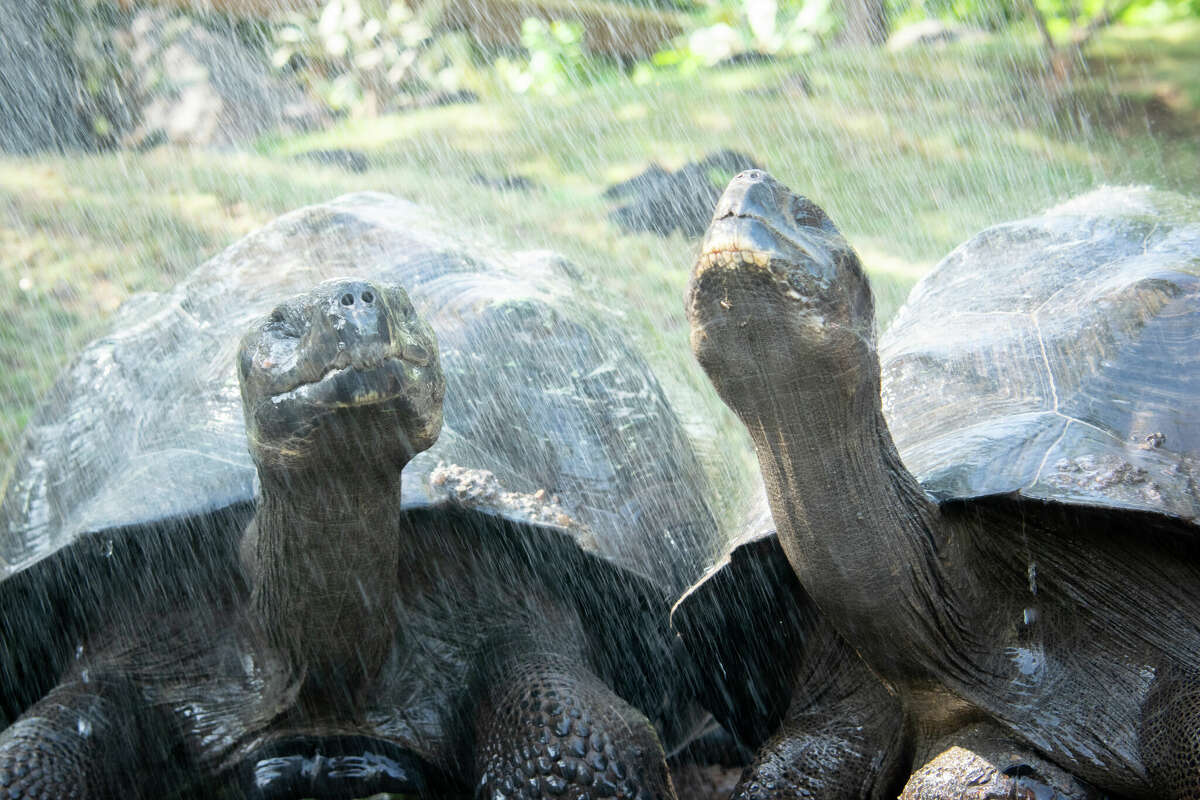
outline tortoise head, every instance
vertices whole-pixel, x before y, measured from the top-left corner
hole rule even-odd
[[[753,169],[734,177],[717,205],[689,282],[687,301],[693,351],[721,395],[736,411],[747,397],[761,396],[765,385],[804,392],[809,390],[855,392],[879,373],[874,353],[874,319],[872,294],[858,258],[824,211],[806,198],[795,194],[762,170]]]
[[[441,429],[444,384],[435,337],[429,325],[417,315],[403,288],[349,279],[324,281],[311,291],[285,301],[254,326],[240,342],[238,369],[246,427],[252,456],[260,468],[288,470],[399,467],[435,442]]]

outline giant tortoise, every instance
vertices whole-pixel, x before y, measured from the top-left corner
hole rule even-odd
[[[662,750],[684,740],[694,720],[667,622],[668,602],[696,576],[716,536],[698,464],[658,382],[618,329],[573,296],[568,266],[548,254],[497,255],[446,236],[426,212],[395,198],[365,193],[286,215],[203,265],[169,293],[131,300],[108,336],[91,344],[63,375],[30,427],[0,508],[4,660],[0,681],[7,715],[23,714],[0,737],[0,782],[11,797],[141,795],[234,784],[256,797],[355,797],[383,790],[440,792],[468,788],[486,797],[672,797]],[[438,348],[445,379],[444,422],[438,434]]]
[[[989,228],[953,252],[915,288],[876,353],[872,294],[857,256],[822,210],[758,170],[734,178],[719,204],[692,273],[687,298],[693,351],[721,397],[744,423],[753,441],[781,545],[807,597],[900,705],[908,730],[932,739],[983,719],[1055,765],[1107,792],[1141,798],[1200,798],[1200,424],[1200,208],[1191,200],[1141,189],[1102,189],[1033,218]],[[743,797],[808,797],[784,784],[807,770],[850,770],[845,781],[819,773],[818,785],[850,786],[912,739],[892,736],[894,726],[861,731],[878,759],[804,759],[770,768],[773,784],[743,785]],[[784,719],[783,739],[810,733]],[[797,686],[796,699],[811,698],[811,686]]]

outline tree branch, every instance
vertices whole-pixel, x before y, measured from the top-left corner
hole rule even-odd
[[[1024,0],[1024,3],[1042,38],[1049,54],[1052,56],[1057,52],[1057,47],[1049,31],[1045,17],[1037,7],[1034,0]]]

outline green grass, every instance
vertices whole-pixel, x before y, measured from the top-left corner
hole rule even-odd
[[[799,60],[687,76],[665,75],[654,85],[636,86],[621,76],[552,100],[497,94],[477,105],[437,108],[369,121],[349,121],[322,133],[262,142],[253,153],[232,155],[170,150],[32,159],[0,158],[0,304],[0,464],[4,463],[38,398],[70,355],[104,328],[103,318],[131,292],[162,288],[207,257],[279,213],[354,190],[386,190],[428,204],[469,232],[477,229],[515,249],[555,248],[583,267],[592,293],[608,305],[656,361],[675,397],[702,398],[688,407],[692,416],[712,413],[716,404],[689,357],[681,297],[695,244],[681,237],[625,236],[607,221],[603,187],[641,171],[652,159],[673,168],[723,146],[749,153],[785,182],[822,204],[858,248],[875,282],[881,321],[890,317],[917,278],[959,242],[988,224],[1032,213],[1101,183],[1146,183],[1194,194],[1200,174],[1200,24],[1180,24],[1152,30],[1112,30],[1098,41],[1085,70],[1064,88],[1042,76],[1038,50],[1011,40],[931,52],[827,52]],[[305,150],[332,147],[362,150],[372,161],[372,169],[360,176],[293,158]],[[530,194],[497,192],[469,182],[476,173],[525,175],[541,187]],[[792,89],[796,75],[806,76],[809,94]]]

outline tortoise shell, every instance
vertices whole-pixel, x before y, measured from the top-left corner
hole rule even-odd
[[[1069,504],[1151,511],[1194,522],[1200,519],[1200,285],[1200,202],[1144,188],[1106,188],[1092,192],[1035,217],[990,227],[956,249],[917,284],[880,343],[884,411],[902,460],[931,494],[944,501],[1005,494]]]
[[[698,462],[656,378],[603,308],[582,301],[570,266],[548,253],[505,254],[485,244],[470,246],[441,229],[429,213],[406,201],[368,192],[287,214],[203,264],[170,292],[133,297],[117,314],[111,334],[90,344],[60,378],[30,425],[0,505],[0,609],[5,619],[6,659],[0,666],[8,714],[20,710],[25,682],[44,683],[47,666],[69,656],[75,631],[93,624],[128,587],[179,595],[203,573],[225,584],[236,571],[236,543],[251,512],[257,476],[247,450],[234,357],[242,332],[281,300],[333,275],[401,283],[437,335],[446,382],[444,427],[436,445],[406,466],[399,510],[453,507],[504,518],[538,532],[529,546],[552,532],[594,557],[599,574],[635,582],[664,620],[668,603],[693,581],[716,549],[717,532]],[[595,599],[603,603],[610,589],[599,587]]]

